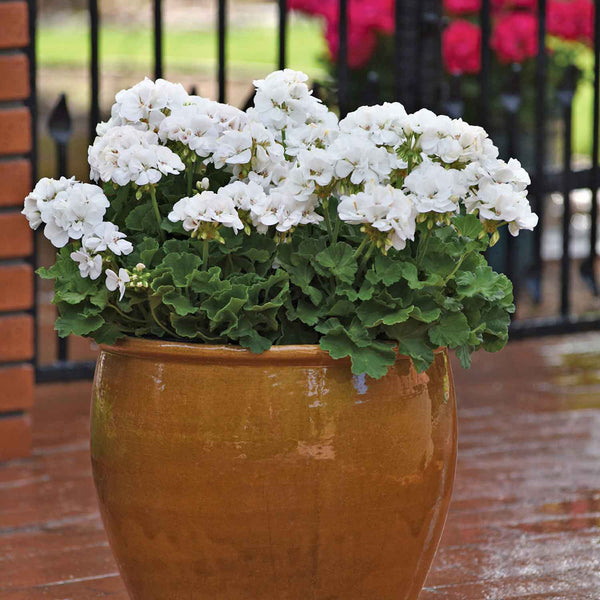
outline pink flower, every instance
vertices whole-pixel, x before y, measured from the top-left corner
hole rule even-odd
[[[348,29],[348,64],[350,68],[360,68],[366,66],[375,51],[377,43],[377,37],[373,30],[365,27],[353,26]],[[333,21],[328,21],[326,31],[326,38],[331,56],[332,60],[337,60],[339,49],[339,27],[337,22]]]
[[[594,5],[592,0],[572,0],[568,1],[560,0],[550,0],[548,7],[548,32],[565,40],[576,41],[581,41],[591,44],[593,40],[594,30]]]
[[[481,8],[482,3],[481,0],[444,0],[443,4],[446,11],[452,14],[457,14],[474,13],[478,12]]]
[[[491,0],[491,5],[493,10],[497,12],[507,10],[513,10],[517,9],[526,10],[534,10],[537,6],[537,0]]]
[[[481,68],[481,31],[478,26],[468,21],[459,19],[452,22],[444,31],[442,37],[442,47],[444,64],[447,71],[452,74],[474,74],[479,72]]]
[[[538,45],[538,22],[536,17],[529,13],[517,12],[503,15],[497,21],[491,39],[491,47],[495,50],[500,63],[520,63],[537,55]]]

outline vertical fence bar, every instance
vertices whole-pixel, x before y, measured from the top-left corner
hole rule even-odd
[[[517,63],[513,63],[507,89],[501,96],[501,103],[506,112],[506,121],[505,125],[508,136],[508,142],[507,153],[509,157],[519,156],[519,112],[522,104],[521,91],[521,65]],[[515,300],[517,300],[519,293],[519,278],[520,276],[518,264],[518,240],[514,238],[506,231],[506,266],[505,270],[506,274],[513,283],[513,287]]]
[[[420,48],[419,52],[420,60],[419,71],[420,75],[419,80],[419,105],[438,112],[441,102],[441,83],[443,75],[441,67],[442,63],[441,41],[442,25],[441,4],[436,0],[421,0],[421,20]]]
[[[599,175],[600,143],[599,137],[600,119],[600,8],[596,1],[594,21],[594,70],[593,93],[593,133],[591,179],[591,193],[589,254],[587,258],[581,265],[581,273],[583,278],[589,285],[594,295],[598,295],[599,291],[595,273],[595,264],[597,256],[596,246],[598,234],[598,207]]]
[[[287,0],[279,0],[279,20],[278,43],[278,67],[280,70],[285,69],[287,62],[287,19],[288,13],[287,4]]]
[[[338,70],[338,100],[340,113],[340,117],[344,117],[348,111],[348,90],[349,78],[348,67],[348,21],[349,17],[348,10],[348,0],[339,0],[339,42],[337,68]]]
[[[162,0],[154,0],[154,9],[153,13],[154,21],[153,25],[154,27],[154,75],[155,79],[163,78],[163,25]]]
[[[479,102],[480,116],[480,122],[481,126],[487,129],[489,126],[490,102],[490,79],[491,57],[490,38],[491,40],[491,0],[482,0],[480,16],[481,38],[481,67],[479,79],[480,87],[480,98]]]
[[[100,17],[98,7],[98,0],[88,0],[88,5],[90,28],[90,101],[89,124],[89,131],[90,143],[92,143],[96,135],[96,126],[100,119],[100,106],[99,57],[99,37]]]
[[[570,255],[571,194],[572,156],[572,107],[578,75],[577,68],[572,65],[567,68],[565,76],[557,95],[562,108],[564,124],[564,137],[562,187],[563,205],[562,230],[562,249],[560,279],[560,310],[563,317],[569,316],[571,307],[570,298],[570,268],[571,264]]]
[[[227,9],[226,0],[218,0],[218,12],[217,16],[218,38],[218,100],[223,103],[226,102],[226,33]]]
[[[419,35],[420,31],[419,14],[419,0],[395,0],[394,66],[394,78],[395,100],[403,103],[408,113],[417,110],[417,85],[420,75],[418,71],[419,59]]]
[[[545,43],[547,12],[547,0],[538,0],[538,46],[535,70],[535,171],[532,202],[534,211],[539,215],[539,222],[533,233],[533,263],[530,267],[528,281],[534,302],[540,303],[542,299],[542,244],[544,224],[545,198],[544,191],[546,151],[546,99],[547,77],[547,59]]]

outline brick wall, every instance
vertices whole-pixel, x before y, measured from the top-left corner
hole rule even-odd
[[[31,437],[29,412],[33,404],[34,374],[32,363],[34,351],[34,327],[32,310],[34,299],[32,268],[30,259],[33,252],[33,235],[20,212],[24,196],[30,191],[32,182],[32,149],[33,135],[30,97],[31,93],[30,34],[28,3],[20,0],[0,0],[0,461],[25,455],[30,451]]]

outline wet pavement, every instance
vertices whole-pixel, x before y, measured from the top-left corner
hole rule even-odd
[[[470,371],[455,368],[459,406],[460,448],[455,492],[444,536],[420,600],[600,600],[600,333],[513,343],[499,355],[478,354]],[[97,510],[89,467],[87,433],[89,383],[39,386],[35,417],[33,457],[0,465],[0,600],[54,600],[127,599],[105,539]]]

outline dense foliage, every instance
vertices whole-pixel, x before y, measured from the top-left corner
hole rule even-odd
[[[25,202],[24,212],[34,228],[44,225],[44,233],[59,249],[55,265],[39,271],[42,277],[54,279],[58,335],[81,334],[109,344],[124,336],[185,340],[211,344],[238,344],[260,354],[275,344],[318,344],[335,358],[351,356],[353,373],[382,377],[399,351],[410,356],[419,370],[427,369],[438,346],[454,347],[464,367],[469,365],[471,353],[481,347],[495,352],[504,346],[513,305],[511,282],[488,266],[482,253],[498,238],[498,227],[507,224],[514,235],[538,222],[525,197],[529,177],[515,160],[505,164],[483,130],[424,110],[408,116],[400,104],[361,108],[340,122],[308,92],[303,74],[286,69],[258,82],[255,107],[246,112],[187,94],[179,85],[146,81],[118,94],[110,122],[99,125],[99,135],[89,151],[92,178],[103,182],[103,188],[69,179],[41,180]]]

